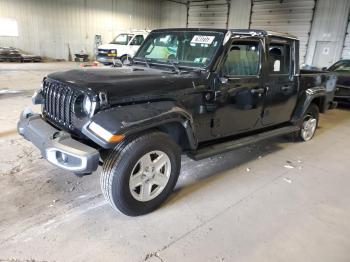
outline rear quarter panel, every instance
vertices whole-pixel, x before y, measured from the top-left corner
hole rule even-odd
[[[298,98],[298,102],[293,115],[293,121],[299,120],[312,102],[317,98],[317,101],[321,101],[319,105],[320,112],[323,113],[328,109],[334,98],[334,96],[337,78],[335,74],[329,72],[310,70],[300,70],[300,84]]]

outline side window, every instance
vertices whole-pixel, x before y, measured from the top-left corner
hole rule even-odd
[[[288,74],[290,73],[291,63],[291,48],[289,44],[271,43],[269,46],[269,73],[272,74]]]
[[[255,41],[241,41],[239,42],[233,43],[229,52],[223,68],[223,74],[226,76],[258,75],[259,71],[260,57],[259,42]]]
[[[144,40],[144,39],[143,35],[136,35],[130,44],[131,45],[141,45]]]

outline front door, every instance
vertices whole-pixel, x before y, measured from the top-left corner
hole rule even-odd
[[[233,42],[228,53],[225,61],[221,70],[221,74],[224,80],[216,93],[216,109],[214,115],[212,126],[212,135],[218,137],[228,136],[252,130],[259,126],[262,112],[262,103],[265,91],[262,85],[260,74],[260,68],[262,56],[262,42],[257,38],[252,37],[244,40],[237,40]]]
[[[266,126],[280,124],[290,120],[297,101],[298,85],[298,79],[295,73],[295,63],[294,58],[295,42],[292,40],[277,39],[271,38],[267,48],[268,52],[268,61],[265,74],[266,76],[264,86],[266,90],[266,94],[264,100],[263,116],[262,121],[263,125]]]

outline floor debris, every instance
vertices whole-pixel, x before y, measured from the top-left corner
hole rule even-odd
[[[288,169],[292,169],[296,167],[294,165],[291,161],[287,160],[286,162],[287,164],[283,166]]]
[[[292,180],[288,178],[284,178],[282,179],[288,183],[292,183]]]
[[[157,258],[160,260],[158,261],[165,262],[160,256],[159,252],[150,252],[152,253],[148,253],[144,259],[144,261],[147,261],[153,257]]]

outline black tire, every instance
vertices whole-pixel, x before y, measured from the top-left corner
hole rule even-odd
[[[129,216],[137,216],[149,213],[159,207],[169,196],[172,192],[177,182],[180,171],[181,163],[181,150],[177,144],[166,134],[161,132],[152,132],[136,137],[126,139],[111,150],[104,161],[103,168],[100,178],[102,191],[106,199],[114,209],[116,209]],[[129,181],[133,169],[141,157],[148,153],[149,152],[159,150],[163,152],[169,157],[171,165],[171,171],[168,182],[161,193],[153,199],[146,202],[139,201],[133,196],[129,187]]]
[[[319,118],[319,109],[317,105],[313,103],[312,102],[304,114],[300,122],[300,130],[297,132],[296,137],[297,135],[297,140],[306,142],[307,141],[311,140],[316,132],[317,126],[318,128]],[[309,120],[311,118],[312,118],[316,120],[316,125],[315,129],[310,138],[306,139],[302,132],[303,132],[303,127],[305,122]]]

